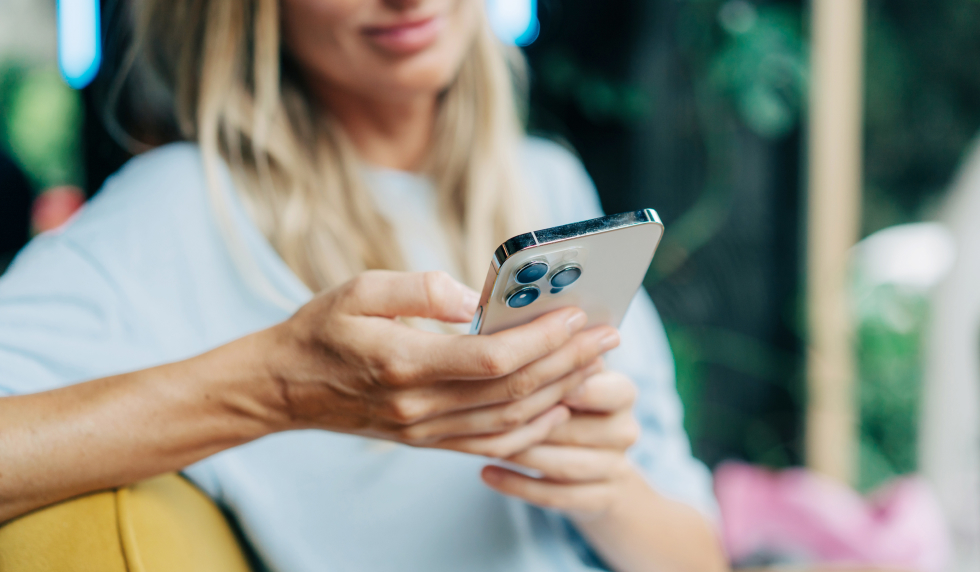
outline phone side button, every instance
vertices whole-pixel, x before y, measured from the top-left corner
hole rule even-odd
[[[470,334],[475,334],[479,333],[483,312],[484,309],[482,305],[478,307],[471,324]]]

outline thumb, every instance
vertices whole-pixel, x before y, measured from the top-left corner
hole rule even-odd
[[[428,318],[446,322],[467,322],[472,319],[479,301],[479,295],[444,272],[402,272],[375,270],[362,273],[346,284],[345,308],[349,313],[390,318],[403,317],[413,317]]]

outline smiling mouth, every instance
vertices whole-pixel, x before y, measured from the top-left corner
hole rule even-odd
[[[374,44],[385,51],[399,55],[406,55],[420,51],[428,47],[438,39],[440,33],[444,27],[444,18],[437,16],[390,25],[380,26],[369,26],[362,29],[363,34]]]

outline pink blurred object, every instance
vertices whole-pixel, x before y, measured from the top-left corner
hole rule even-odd
[[[46,232],[57,228],[69,220],[72,216],[85,202],[84,193],[77,186],[56,186],[45,190],[35,199],[32,209],[32,227],[35,233]]]
[[[887,567],[911,571],[940,572],[948,561],[950,550],[948,534],[938,503],[926,483],[919,478],[899,478],[880,488],[867,499],[838,482],[802,469],[795,469],[777,473],[743,464],[728,463],[716,470],[715,487],[722,514],[724,540],[729,556],[734,563],[757,561],[761,558],[792,563]]]

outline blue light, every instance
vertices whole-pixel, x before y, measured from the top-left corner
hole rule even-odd
[[[487,12],[491,27],[495,33],[502,41],[515,44],[519,46],[526,46],[530,44],[538,37],[540,26],[537,16],[537,0],[487,0],[486,4]]]
[[[58,49],[59,67],[65,82],[73,88],[80,89],[89,84],[97,74],[101,61],[101,37],[99,0],[57,0]]]

